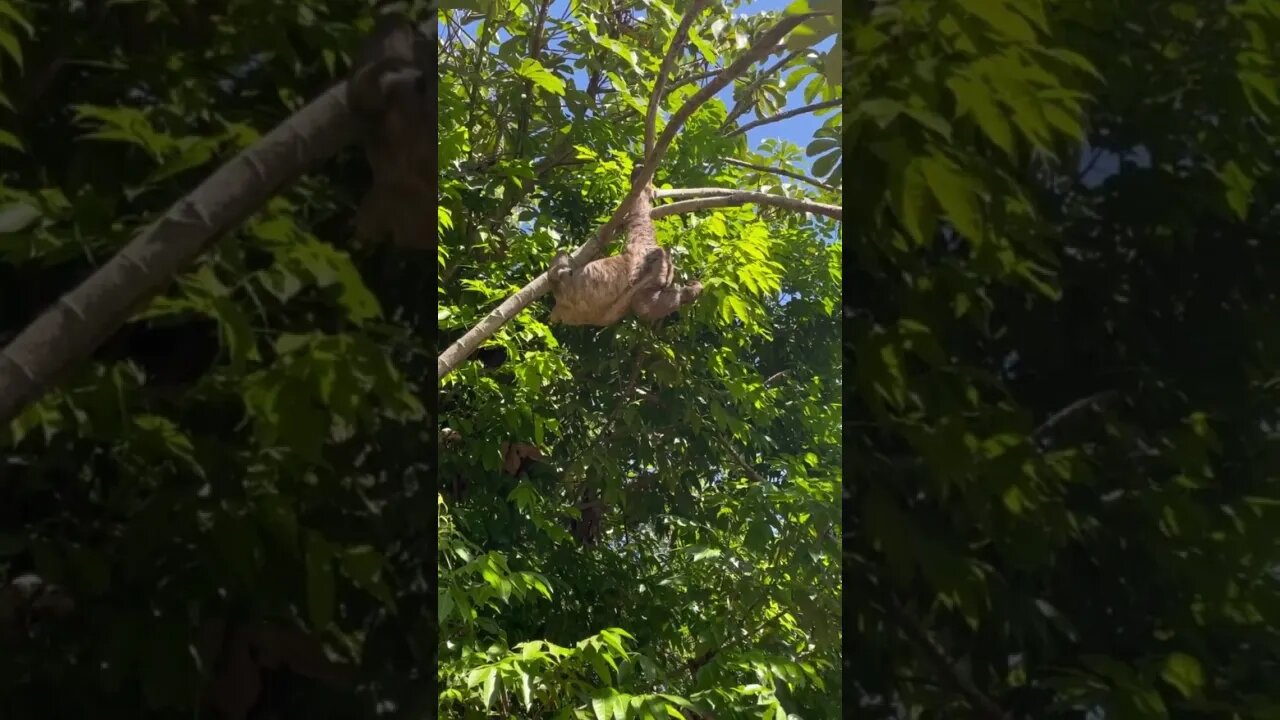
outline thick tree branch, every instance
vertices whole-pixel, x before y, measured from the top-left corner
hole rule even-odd
[[[835,187],[809,177],[802,174],[780,168],[753,164],[730,158],[722,158],[723,162],[730,165],[793,178],[828,191],[835,191]]]
[[[785,17],[761,37],[757,43],[682,105],[670,119],[635,179],[632,189],[615,210],[611,218],[592,239],[571,253],[571,262],[578,267],[597,256],[621,225],[624,214],[651,180],[663,155],[687,119],[700,107],[761,57],[770,52],[787,33],[816,14],[808,13]],[[444,378],[500,327],[551,288],[545,272],[503,302],[441,354],[437,362],[438,378]]]
[[[805,113],[841,105],[842,99],[838,98],[833,100],[808,105],[771,116],[759,119],[741,126],[730,132],[726,135],[731,137],[761,126],[781,121]]]
[[[757,204],[778,207],[794,211],[821,215],[838,220],[842,220],[842,210],[840,206],[808,200],[803,198],[793,198],[760,192],[710,188],[659,191],[654,194],[658,197],[691,197],[696,199],[686,200],[655,207],[650,216],[655,219],[672,215],[688,213],[710,208],[739,206],[746,204]]]
[[[665,87],[667,76],[680,53],[690,27],[695,19],[706,6],[708,0],[695,0],[685,13],[672,37],[670,44],[660,66],[647,110],[645,121],[644,157],[648,158],[653,152],[657,114],[666,93]]]
[[[40,397],[62,372],[89,354],[223,233],[236,226],[263,205],[271,195],[321,160],[331,156],[354,138],[354,126],[346,105],[346,83],[337,84],[213,173],[187,196],[175,202],[163,216],[139,233],[132,241],[79,286],[63,296],[0,351],[0,426],[11,422],[26,405]]]

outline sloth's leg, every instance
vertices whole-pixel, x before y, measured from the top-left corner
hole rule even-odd
[[[669,283],[672,272],[671,264],[666,250],[659,247],[653,247],[646,252],[641,261],[632,273],[631,280],[631,285],[647,287],[661,286]]]
[[[563,251],[559,251],[553,260],[548,271],[549,279],[556,284],[565,279],[572,276],[573,269],[569,260],[569,255]]]
[[[695,281],[686,286],[671,284],[650,292],[642,293],[637,295],[633,308],[636,315],[643,320],[652,322],[665,317],[684,305],[693,302],[701,292],[702,286],[700,282]]]

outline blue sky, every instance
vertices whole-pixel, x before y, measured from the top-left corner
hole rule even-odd
[[[747,131],[747,142],[752,149],[757,148],[762,140],[772,138],[788,141],[803,149],[812,139],[816,130],[822,126],[824,120],[811,113],[801,115]],[[792,0],[754,0],[743,5],[737,12],[741,14],[754,14],[766,11],[782,11]],[[798,88],[789,92],[785,110],[806,105],[802,90]],[[555,18],[567,14],[567,0],[556,0],[551,7],[551,13]],[[717,96],[729,107],[733,106],[732,84]],[[586,84],[586,74],[576,70],[571,81],[580,87]],[[819,51],[825,51],[831,47],[836,38],[828,38],[814,47]],[[803,157],[797,164],[802,172],[807,172],[811,165],[811,158]],[[744,124],[756,119],[753,112],[747,112],[737,122]],[[768,59],[767,64],[776,61],[779,56],[775,55]]]
[[[753,149],[757,148],[761,140],[771,138],[789,141],[803,149],[812,139],[815,133],[829,116],[820,117],[811,113],[804,114],[747,131],[748,145]],[[756,0],[743,6],[738,12],[745,14],[754,14],[765,11],[782,11],[792,0]],[[806,105],[801,89],[797,88],[789,91],[786,108],[789,109]],[[828,38],[814,48],[825,53],[833,44],[836,38]],[[731,87],[719,95],[728,106],[732,106]],[[809,169],[812,159],[806,157],[798,163],[805,172]],[[748,113],[739,121],[745,123],[755,118],[754,113]]]

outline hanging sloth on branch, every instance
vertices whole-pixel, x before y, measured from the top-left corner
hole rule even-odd
[[[567,253],[558,252],[548,272],[556,302],[549,319],[567,325],[608,326],[617,323],[630,311],[645,322],[655,322],[696,299],[702,289],[701,283],[696,280],[687,285],[673,284],[674,268],[669,252],[656,244],[654,224],[650,216],[654,187],[648,186],[636,199],[621,229],[627,236],[625,249],[619,254],[590,262],[580,268],[574,268]]]
[[[429,210],[436,204],[436,142],[431,130],[435,117],[435,93],[428,85],[428,78],[436,76],[430,62],[434,56],[425,36],[403,17],[393,14],[380,17],[348,82],[347,102],[361,129],[363,142],[373,176],[373,185],[361,204],[356,220],[358,237],[374,240],[389,236],[396,245],[424,249],[431,247],[434,216]]]

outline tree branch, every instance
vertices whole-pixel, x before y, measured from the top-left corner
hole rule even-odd
[[[730,158],[722,158],[723,162],[730,165],[793,178],[828,191],[835,191],[835,187],[796,172],[774,167],[753,164]]]
[[[971,706],[989,720],[1005,720],[1007,716],[997,703],[975,686],[972,681],[957,668],[955,663],[947,654],[918,619],[911,614],[894,598],[884,598],[883,603],[887,614],[898,628],[905,634],[910,642],[927,655],[930,661],[952,689],[962,695]]]
[[[754,482],[761,485],[767,485],[768,481],[753,468],[746,461],[736,450],[730,443],[718,434],[713,436],[725,449],[728,453],[733,461],[742,469],[745,475]]]
[[[689,29],[697,15],[706,7],[707,0],[694,0],[682,18],[680,23],[672,37],[670,44],[660,66],[650,100],[645,120],[644,152],[643,157],[648,158],[653,152],[657,114],[666,93],[665,86],[667,76],[680,53]]]
[[[1054,431],[1065,422],[1087,410],[1101,410],[1119,394],[1114,390],[1105,390],[1074,401],[1052,415],[1033,431],[1030,437],[1031,441],[1043,449],[1047,449],[1051,437]]]
[[[808,13],[785,17],[761,37],[759,41],[682,105],[670,119],[635,179],[632,189],[615,210],[609,221],[599,229],[595,237],[571,253],[570,260],[576,268],[594,258],[614,235],[621,224],[625,213],[654,176],[661,158],[685,122],[694,112],[752,64],[773,49],[787,33],[816,14]],[[500,327],[550,289],[550,281],[544,272],[500,304],[475,326],[439,355],[437,366],[438,378],[443,379]]]
[[[683,77],[673,81],[667,85],[666,92],[668,93],[683,85],[703,80],[712,77],[721,72],[721,68],[712,68],[708,70]]]
[[[771,116],[759,119],[741,126],[728,133],[729,137],[744,133],[754,128],[773,123],[795,116],[809,112],[841,105],[842,99],[838,98],[833,100],[808,105]]]
[[[668,191],[657,191],[656,197],[692,197],[697,198],[655,207],[650,216],[655,219],[672,215],[688,213],[711,208],[740,206],[749,203],[779,207],[794,211],[820,215],[838,220],[842,220],[842,210],[840,206],[808,200],[803,198],[793,198],[761,192],[708,188]]]
[[[258,210],[275,191],[298,177],[317,162],[332,155],[354,138],[354,124],[346,106],[346,82],[337,84],[217,170],[188,195],[174,203],[163,216],[139,233],[130,243],[73,290],[64,295],[0,351],[0,427],[9,424],[27,404],[39,398],[68,367],[89,355],[139,308],[158,293],[217,238]]]

